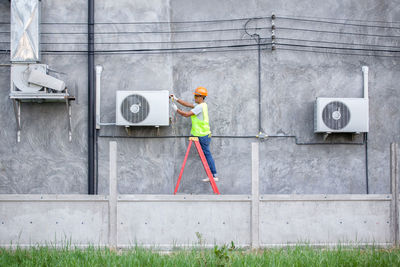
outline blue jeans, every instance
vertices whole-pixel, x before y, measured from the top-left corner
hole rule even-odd
[[[207,135],[208,136],[199,137],[199,142],[201,146],[207,161],[212,174],[215,178],[217,173],[214,161],[210,151],[210,146],[211,138]]]

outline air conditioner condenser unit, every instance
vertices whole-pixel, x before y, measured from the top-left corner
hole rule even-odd
[[[314,115],[314,133],[354,133],[369,132],[369,103],[367,98],[317,98],[315,102]]]
[[[160,91],[117,91],[116,98],[116,125],[123,126],[169,126],[169,92],[165,89]]]

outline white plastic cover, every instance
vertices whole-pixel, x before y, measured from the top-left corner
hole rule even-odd
[[[47,74],[42,72],[43,71],[32,69],[29,75],[28,82],[32,84],[34,84],[59,91],[63,91],[65,88],[65,82],[62,81],[58,79],[48,75]]]

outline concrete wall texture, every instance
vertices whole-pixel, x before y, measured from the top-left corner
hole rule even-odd
[[[369,65],[370,127],[368,137],[369,193],[388,193],[390,187],[389,143],[400,141],[399,101],[400,67],[398,53],[374,53],[370,55],[350,55],[358,52],[324,49],[318,53],[287,50],[279,46],[274,52],[267,46],[261,51],[262,128],[269,135],[296,135],[299,142],[322,142],[322,137],[313,133],[313,105],[316,97],[362,97],[362,66]],[[49,194],[87,194],[87,54],[42,53],[42,61],[54,69],[68,74],[67,86],[76,85],[72,116],[73,141],[68,143],[65,104],[23,104],[21,143],[16,143],[16,126],[12,103],[9,97],[10,71],[9,67],[0,67],[0,193]],[[169,90],[186,100],[192,99],[192,92],[196,86],[205,86],[209,91],[208,103],[213,134],[217,136],[254,136],[258,134],[258,79],[256,46],[239,51],[164,53],[96,54],[95,63],[103,66],[101,105],[101,121],[115,122],[115,91],[120,90]],[[374,21],[400,21],[400,0],[336,1],[253,1],[228,0],[220,1],[195,1],[173,0],[167,1],[123,0],[117,1],[103,0],[95,3],[95,22],[137,22],[150,21],[169,22],[226,19],[276,15],[340,18]],[[260,194],[297,194],[359,194],[366,192],[365,165],[365,147],[361,145],[297,145],[294,138],[281,138],[260,140]],[[172,194],[188,142],[185,138],[130,138],[143,136],[152,137],[189,135],[191,120],[174,116],[171,110],[173,124],[158,131],[151,127],[133,128],[129,137],[124,129],[113,126],[103,126],[99,133],[99,194],[108,194],[108,142],[115,139],[118,143],[118,189],[120,194]],[[96,42],[177,42],[185,40],[222,40],[248,38],[243,30],[218,32],[199,32],[195,30],[230,28],[244,28],[244,20],[223,22],[184,24],[174,23],[144,25],[108,24],[96,25],[96,32],[151,31],[192,31],[183,33],[96,35]],[[214,137],[211,148],[221,180],[218,184],[221,194],[249,194],[251,190],[251,143],[258,139]],[[277,38],[295,38],[333,42],[381,44],[387,46],[400,47],[400,38],[293,31],[278,28],[304,28],[389,36],[398,35],[398,30],[389,28],[358,27],[345,25],[304,22],[277,18]],[[42,22],[87,22],[87,1],[80,0],[64,1],[42,1]],[[205,176],[197,156],[192,148],[180,189],[182,193],[212,194],[211,186],[200,181]],[[55,24],[43,24],[41,32],[87,32],[87,25]],[[87,35],[53,35],[41,35],[41,42],[87,42]],[[96,44],[96,50],[172,47],[167,43],[132,45]],[[86,44],[56,45],[42,44],[42,50],[87,50]],[[362,143],[362,136],[337,135],[329,137],[326,142]],[[227,45],[237,42],[218,42],[173,44],[173,47]],[[2,21],[8,22],[10,17],[10,3],[2,0],[0,7]],[[271,27],[270,19],[249,23],[253,26]],[[258,32],[263,38],[270,38],[270,29],[263,29]],[[9,54],[0,55],[1,63],[8,63]],[[9,41],[9,35],[0,33],[0,41]]]

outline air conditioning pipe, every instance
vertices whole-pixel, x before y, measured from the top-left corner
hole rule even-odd
[[[369,95],[368,97],[368,70],[369,70],[368,66],[364,66],[362,67],[363,77],[363,82],[364,94],[364,98],[367,99],[368,99]]]
[[[364,137],[365,147],[365,155],[366,183],[366,194],[369,194],[369,185],[368,158],[368,133],[365,133]],[[368,100],[369,97],[368,92],[369,88],[368,87],[368,73],[369,69],[368,66],[364,66],[362,67],[363,77],[363,81],[364,95],[364,99],[367,100]],[[369,111],[369,106],[368,109]]]
[[[95,69],[96,73],[96,93],[95,91],[96,97],[96,129],[99,130],[100,128],[100,108],[101,102],[100,104],[101,86],[101,75],[103,70],[102,66],[98,65],[97,65]]]

